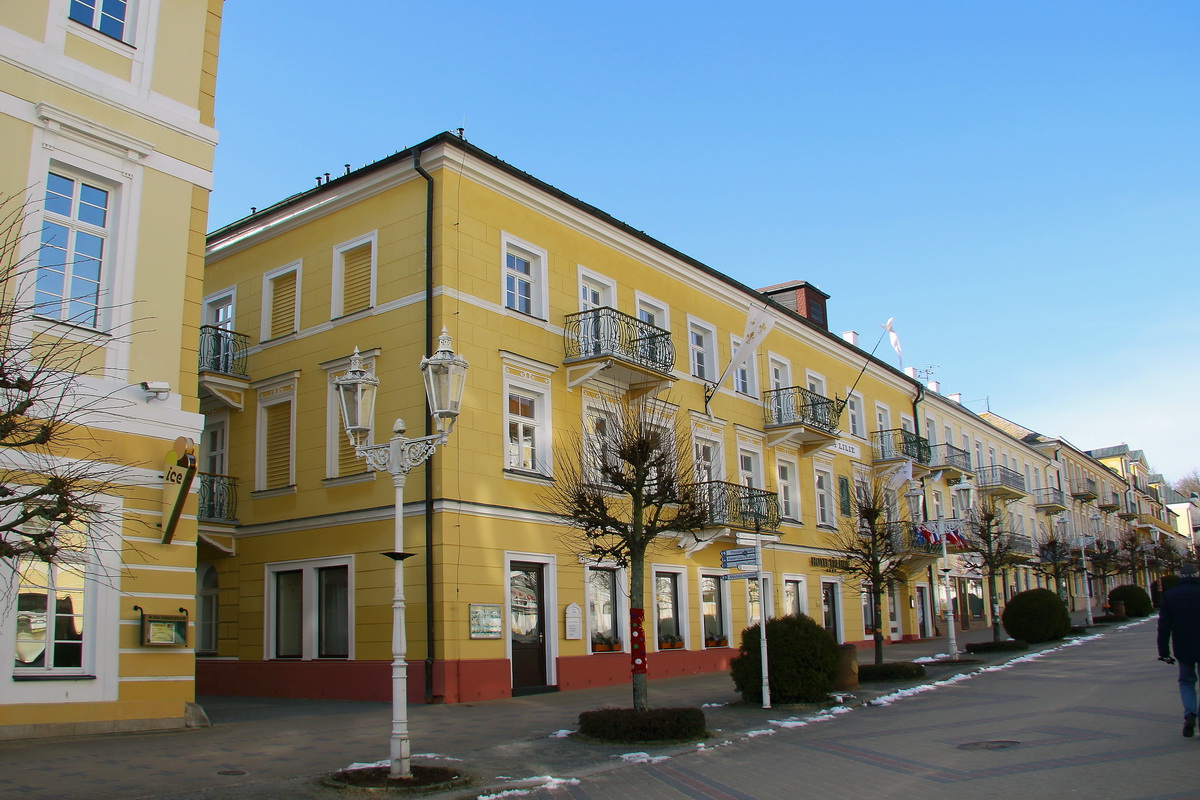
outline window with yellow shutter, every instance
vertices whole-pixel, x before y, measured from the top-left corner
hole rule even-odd
[[[264,489],[270,489],[286,487],[291,484],[292,460],[291,401],[288,400],[263,407],[263,419],[265,428],[263,457],[264,465]]]
[[[300,273],[298,263],[264,275],[262,316],[262,341],[271,340],[297,332],[298,302],[300,294]]]
[[[342,300],[341,315],[346,315],[367,309],[372,305],[371,289],[372,277],[373,244],[369,242],[345,251],[341,254],[342,262]]]

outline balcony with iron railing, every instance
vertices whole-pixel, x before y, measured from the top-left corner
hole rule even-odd
[[[676,355],[670,332],[608,307],[602,307],[567,315],[564,322],[564,364],[568,365],[568,384],[573,386],[591,377],[602,369],[618,368],[626,381],[660,380],[671,377]]]
[[[236,521],[237,499],[237,477],[200,472],[197,476],[199,480],[197,515],[199,519],[226,522]]]
[[[774,532],[779,526],[781,517],[777,493],[722,481],[711,481],[693,484],[689,488],[696,493],[698,501],[706,507],[708,514],[708,528],[734,528],[746,530],[755,530],[756,522],[761,530]]]
[[[1071,495],[1074,500],[1089,502],[1097,498],[1097,488],[1095,479],[1083,479],[1072,482]]]
[[[990,465],[977,468],[975,482],[981,493],[1002,498],[1013,499],[1024,497],[1027,495],[1024,478],[1019,472],[1000,465]]]
[[[1036,510],[1048,514],[1054,514],[1059,513],[1067,509],[1066,499],[1062,490],[1056,487],[1043,487],[1033,491],[1033,502]]]
[[[1135,529],[1145,530],[1154,529],[1161,533],[1171,534],[1175,532],[1173,528],[1153,514],[1139,513],[1133,521],[1133,525]]]
[[[888,429],[872,433],[873,462],[877,463],[895,461],[911,460],[913,464],[924,468],[922,472],[927,472],[931,458],[931,449],[927,439],[912,432],[901,429]]]
[[[930,445],[931,456],[929,465],[932,470],[939,470],[945,472],[947,478],[961,478],[972,473],[971,458],[969,452],[948,443]]]
[[[836,443],[838,436],[839,415],[836,401],[802,387],[793,387],[771,390],[763,392],[764,426],[772,435],[769,445],[793,444],[799,447],[802,455],[808,455]]]
[[[1122,506],[1121,494],[1114,492],[1110,492],[1107,498],[1101,498],[1097,505],[1100,510],[1107,512],[1118,511]]]
[[[249,388],[247,369],[248,336],[213,325],[203,325],[200,329],[198,359],[198,385],[201,398],[213,398],[229,409],[240,410],[244,407],[245,395]]]

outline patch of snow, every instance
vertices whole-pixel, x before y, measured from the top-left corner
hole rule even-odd
[[[507,790],[497,793],[482,795],[477,796],[477,800],[495,800],[499,798],[528,795],[530,794],[529,790],[519,789],[515,789],[511,790]]]
[[[461,758],[446,756],[434,753],[421,753],[417,754],[412,754],[410,758],[419,758],[436,760],[457,761],[462,761]]]
[[[721,707],[727,705],[727,703],[705,703],[700,706],[702,708],[714,708]]]
[[[345,771],[367,769],[390,766],[390,758],[370,763],[364,762],[355,762],[345,768]]]
[[[561,729],[549,735],[548,738],[566,738],[576,731],[565,729]]]
[[[615,756],[613,758],[619,758],[629,763],[659,763],[670,758],[666,756],[651,757],[647,752],[634,752]]]
[[[759,730],[748,731],[745,735],[746,738],[754,738],[767,735],[774,735],[777,731],[770,729],[763,729]]]

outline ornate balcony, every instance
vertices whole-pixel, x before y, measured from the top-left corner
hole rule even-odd
[[[198,509],[197,513],[198,519],[231,522],[236,520],[237,496],[236,491],[237,477],[199,472]]]
[[[243,409],[245,393],[249,387],[247,372],[248,335],[209,325],[200,327],[198,362],[198,374],[201,399],[211,398],[224,406],[237,410]]]
[[[724,481],[711,481],[702,483],[692,484],[691,488],[708,507],[710,528],[733,528],[753,531],[757,520],[762,531],[775,531],[780,523],[780,511],[776,493]]]
[[[772,434],[768,444],[772,447],[787,443],[798,446],[802,455],[808,455],[830,446],[837,442],[839,416],[836,402],[806,388],[795,386],[763,392],[764,428]]]
[[[1085,502],[1089,502],[1097,498],[1097,489],[1095,480],[1091,479],[1084,479],[1073,482],[1071,489],[1071,497],[1075,500]]]
[[[1034,490],[1034,504],[1037,511],[1049,514],[1055,514],[1066,510],[1065,496],[1062,490],[1055,487],[1047,487]]]
[[[1151,514],[1142,513],[1137,515],[1132,524],[1135,530],[1145,531],[1156,530],[1161,533],[1171,534],[1175,533],[1174,529],[1166,523]]]
[[[972,474],[971,459],[970,454],[966,451],[947,443],[930,446],[931,457],[929,465],[931,470],[943,471],[947,479],[960,479]]]
[[[1029,535],[1012,533],[1008,535],[1010,542],[1010,553],[1013,559],[1023,561],[1031,559],[1038,554],[1032,539]]]
[[[983,493],[1005,499],[1016,499],[1025,497],[1027,493],[1023,476],[1018,472],[1009,468],[998,465],[991,465],[978,468],[976,474],[976,487]]]
[[[926,439],[912,432],[900,429],[889,429],[872,433],[873,461],[876,465],[891,462],[909,460],[913,462],[914,474],[924,474],[928,472],[931,458],[931,449]]]
[[[1112,492],[1107,499],[1101,499],[1097,505],[1100,510],[1107,512],[1118,511],[1122,506],[1121,497],[1120,493]]]
[[[675,360],[675,350],[669,332],[608,307],[603,307],[567,315],[564,322],[564,364],[568,366],[567,376],[569,388],[582,383],[603,370],[612,370],[612,376],[630,386],[651,384],[660,389],[671,378]]]

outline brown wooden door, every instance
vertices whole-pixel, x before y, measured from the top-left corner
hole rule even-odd
[[[510,565],[509,577],[510,585],[510,631],[512,662],[512,683],[514,694],[524,690],[541,688],[547,686],[546,649],[546,624],[544,602],[544,566],[540,564],[515,562]]]

